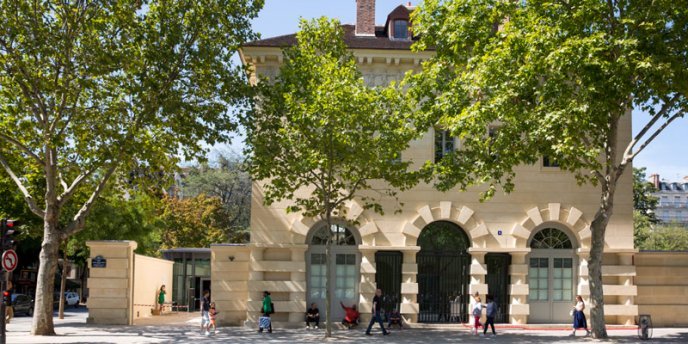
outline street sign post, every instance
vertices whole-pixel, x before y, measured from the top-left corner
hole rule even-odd
[[[17,267],[18,263],[18,257],[15,251],[11,249],[6,251],[2,254],[2,267],[5,271],[10,272],[14,270]]]

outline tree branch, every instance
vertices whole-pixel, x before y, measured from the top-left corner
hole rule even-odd
[[[35,202],[33,198],[28,191],[19,178],[14,173],[2,154],[0,154],[0,163],[8,174],[18,187],[22,193],[31,211],[36,215],[42,218],[46,217],[45,216],[45,212],[38,207]]]
[[[654,125],[661,118],[666,114],[669,110],[673,106],[680,96],[681,95],[677,94],[668,101],[663,105],[661,110],[654,115],[648,123],[644,126],[642,130],[635,135],[633,139],[629,144],[624,152],[624,157],[629,156],[633,150],[635,146],[642,138]]]
[[[682,110],[673,115],[661,126],[643,143],[641,145],[635,152],[629,154],[625,154],[624,159],[624,163],[631,161],[659,135],[669,124],[678,118],[683,117],[685,113]]]
[[[91,210],[97,199],[104,189],[109,179],[116,169],[118,165],[116,161],[113,161],[111,165],[89,198],[73,218],[71,222],[67,226],[62,234],[62,239],[66,238],[84,228],[86,217]]]
[[[82,174],[81,174],[75,178],[69,187],[66,187],[66,183],[62,180],[64,184],[65,190],[62,194],[58,196],[57,200],[59,205],[61,206],[71,198],[76,189],[83,181],[89,177],[98,169],[101,164],[97,164],[96,166]]]
[[[2,139],[14,145],[21,150],[27,154],[32,158],[40,165],[44,165],[44,161],[36,154],[27,147],[17,140],[0,132],[0,139]]]

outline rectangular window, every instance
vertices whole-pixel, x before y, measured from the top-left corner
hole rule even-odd
[[[559,167],[559,163],[554,159],[548,156],[543,156],[543,167]]]
[[[528,277],[529,285],[529,300],[534,301],[545,301],[549,300],[548,294],[549,286],[549,258],[530,258],[529,273]]]
[[[335,297],[340,298],[350,299],[354,298],[356,279],[356,273],[355,269],[356,265],[356,254],[336,254],[335,281]]]
[[[573,299],[573,293],[572,289],[573,285],[573,260],[570,258],[553,258],[553,301],[567,301]]]
[[[407,39],[408,37],[408,22],[405,20],[395,20],[394,23],[394,38],[399,39]]]
[[[448,130],[435,129],[435,163],[439,162],[443,157],[447,155],[455,149],[454,139]]]
[[[310,294],[310,299],[325,299],[326,295],[326,287],[325,289],[327,274],[327,268],[325,264],[325,254],[315,254],[311,254],[310,274],[309,278]]]

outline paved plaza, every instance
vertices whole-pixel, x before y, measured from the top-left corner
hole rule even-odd
[[[332,339],[324,340],[324,330],[286,329],[277,329],[271,334],[259,334],[255,330],[241,327],[228,327],[220,328],[218,333],[208,337],[201,335],[199,329],[199,319],[186,314],[168,315],[147,319],[134,326],[86,325],[87,310],[83,309],[68,310],[64,320],[54,319],[58,336],[40,337],[29,335],[31,317],[16,317],[8,327],[7,344],[24,343],[189,343],[202,341],[209,343],[317,343],[325,342],[340,343],[392,343],[431,344],[464,342],[469,343],[589,343],[598,341],[581,336],[574,338],[568,336],[570,332],[559,329],[528,329],[506,328],[498,329],[498,336],[477,337],[470,335],[468,328],[416,329],[408,329],[392,331],[391,335],[383,337],[377,328],[373,331],[374,336],[367,337],[362,328],[351,330],[336,330]],[[610,329],[610,343],[688,343],[688,328],[671,328],[655,329],[653,338],[649,341],[639,341],[635,330],[625,329]]]

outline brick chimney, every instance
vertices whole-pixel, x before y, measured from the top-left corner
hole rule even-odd
[[[356,0],[357,10],[356,24],[355,33],[358,36],[375,36],[375,0]]]
[[[651,181],[655,188],[659,189],[659,185],[660,181],[659,174],[652,174],[651,176],[650,174]]]

